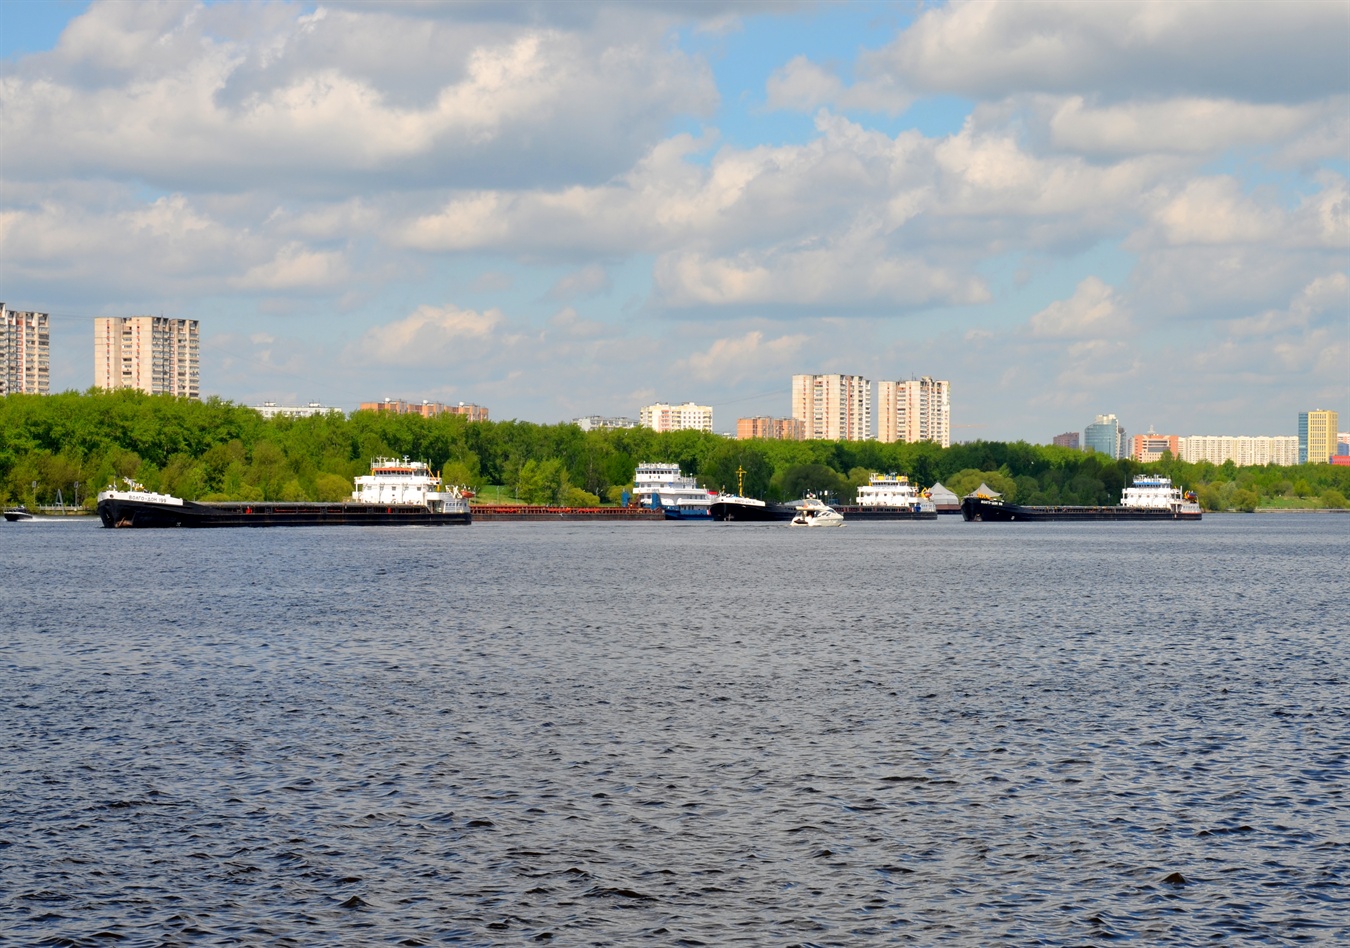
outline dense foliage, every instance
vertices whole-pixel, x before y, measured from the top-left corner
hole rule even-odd
[[[1150,466],[1067,449],[1023,443],[976,442],[943,449],[930,443],[738,441],[696,431],[659,434],[646,429],[584,432],[572,424],[542,425],[514,421],[470,423],[457,416],[423,417],[364,412],[266,420],[249,408],[212,398],[201,402],[135,392],[93,390],[46,396],[13,395],[0,400],[0,493],[6,503],[51,504],[59,489],[68,503],[78,491],[82,504],[118,477],[131,477],[148,487],[191,499],[286,500],[341,500],[351,493],[353,476],[367,472],[373,456],[406,456],[427,461],[450,482],[474,486],[501,485],[504,495],[533,503],[587,504],[619,500],[640,461],[675,462],[709,488],[736,490],[740,473],[746,495],[786,500],[810,491],[849,501],[871,472],[901,472],[923,487],[941,481],[959,496],[985,482],[1015,502],[1036,504],[1115,503],[1135,472],[1160,471],[1196,491],[1207,509],[1253,509],[1257,506],[1345,506],[1350,492],[1350,468],[1321,465],[1243,468],[1166,459]]]

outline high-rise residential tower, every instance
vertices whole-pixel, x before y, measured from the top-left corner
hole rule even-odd
[[[1298,463],[1327,463],[1337,451],[1339,417],[1337,412],[1333,410],[1321,409],[1300,413],[1298,417]]]
[[[862,376],[833,374],[793,375],[792,386],[792,417],[803,422],[805,440],[868,440],[871,436],[871,382]]]
[[[11,310],[0,302],[0,396],[11,394],[49,394],[50,379],[49,374],[50,350],[49,314]]]
[[[134,388],[152,394],[168,394],[196,399],[200,397],[199,368],[199,321],[148,316],[100,317],[95,319],[94,385],[102,389]]]
[[[1125,457],[1127,447],[1125,430],[1119,425],[1117,417],[1113,414],[1097,415],[1094,423],[1086,426],[1084,433],[1084,450],[1092,450],[1117,460]]]
[[[925,376],[916,380],[902,381],[882,381],[878,383],[877,406],[878,440],[882,442],[908,442],[931,441],[945,448],[950,446],[950,382]]]

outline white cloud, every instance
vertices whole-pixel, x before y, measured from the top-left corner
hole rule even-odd
[[[736,384],[750,377],[760,376],[769,372],[791,373],[791,368],[799,358],[809,339],[806,334],[790,334],[767,340],[762,331],[755,330],[738,337],[717,339],[706,350],[694,353],[675,364],[677,372],[686,372],[695,379],[706,382],[716,380],[728,384]]]
[[[504,322],[503,312],[494,308],[484,312],[462,309],[452,305],[438,306],[423,304],[403,319],[370,329],[348,356],[353,359],[371,359],[388,365],[413,365],[436,364],[462,361],[467,356],[482,352]]]
[[[559,300],[573,300],[607,293],[613,286],[605,267],[593,264],[569,274],[557,280],[547,293],[548,299]]]
[[[1072,297],[1055,302],[1031,317],[1028,324],[1033,336],[1050,338],[1099,340],[1103,337],[1120,335],[1131,330],[1129,316],[1117,297],[1114,289],[1096,276],[1089,276],[1079,283]]]
[[[1335,108],[1317,105],[1294,106],[1187,97],[1157,101],[1138,101],[1097,108],[1088,105],[1083,96],[1072,96],[1062,102],[1048,121],[1052,142],[1058,147],[1091,154],[1187,153],[1205,155],[1235,146],[1281,142],[1310,129],[1319,121],[1337,120],[1350,105],[1343,96],[1334,98]]]

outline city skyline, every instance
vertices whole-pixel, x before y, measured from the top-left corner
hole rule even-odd
[[[50,313],[50,390],[90,387],[89,320],[146,313],[201,322],[201,391],[245,404],[319,402],[349,411],[374,396],[492,405],[493,417],[551,423],[579,416],[625,416],[672,393],[713,408],[724,431],[736,417],[791,415],[781,380],[801,371],[951,380],[954,436],[1040,443],[1109,410],[1132,432],[1283,435],[1314,405],[1350,411],[1350,82],[1343,67],[1350,8],[1339,4],[843,4],[772,7],[728,2],[686,7],[610,3],[368,7],[306,4],[8,4],[0,37],[0,128],[7,146],[0,195],[0,295],[13,310]]]

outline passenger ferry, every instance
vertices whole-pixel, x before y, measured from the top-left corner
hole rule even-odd
[[[667,519],[684,520],[711,520],[711,506],[716,494],[698,486],[695,479],[682,473],[677,463],[640,463],[636,468],[634,495],[636,501],[640,506],[663,511]]]

